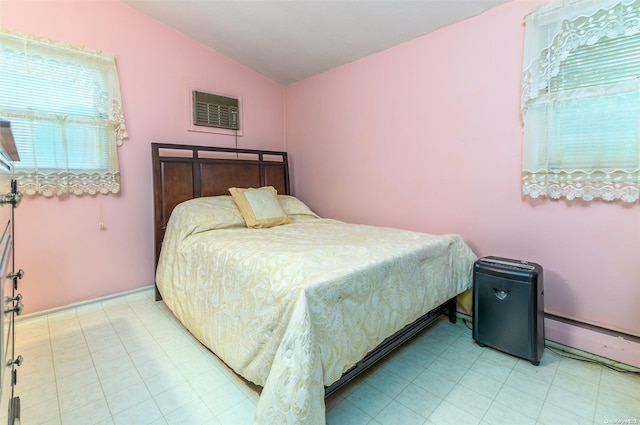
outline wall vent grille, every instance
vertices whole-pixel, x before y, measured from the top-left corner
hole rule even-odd
[[[239,103],[238,99],[207,93],[196,91],[192,91],[193,107],[193,124],[199,126],[215,127],[236,130],[240,129],[239,108]]]

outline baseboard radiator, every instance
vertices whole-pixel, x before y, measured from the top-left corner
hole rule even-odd
[[[582,321],[568,317],[548,312],[544,312],[545,319],[553,320],[583,329],[618,338],[622,338],[629,341],[640,344],[640,336],[594,324]]]

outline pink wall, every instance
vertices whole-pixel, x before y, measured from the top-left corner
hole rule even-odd
[[[545,310],[640,335],[640,216],[638,206],[522,199],[520,185],[522,126],[519,112],[520,80],[524,36],[523,16],[539,2],[517,1],[503,5],[484,14],[293,85],[286,88],[287,149],[291,154],[295,193],[321,215],[351,221],[400,227],[435,233],[460,233],[479,256],[495,255],[539,262],[545,269]],[[639,344],[613,352],[595,338],[590,344],[572,342],[572,329],[559,331],[556,324],[547,327],[549,339],[640,366]]]
[[[152,192],[150,142],[179,142],[217,146],[234,146],[234,137],[187,132],[189,87],[243,97],[243,136],[238,139],[239,147],[284,150],[284,87],[240,65],[151,19],[119,1],[23,1],[3,0],[0,4],[0,25],[7,29],[25,32],[113,53],[116,57],[129,136],[119,151],[123,192],[116,196],[72,196],[65,199],[25,198],[16,213],[16,263],[26,272],[20,290],[24,296],[25,312],[34,312],[150,285],[153,281]],[[98,224],[102,219],[107,229],[101,230]]]

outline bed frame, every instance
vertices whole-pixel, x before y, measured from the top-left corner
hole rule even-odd
[[[155,268],[156,269],[167,224],[172,211],[180,202],[199,197],[229,195],[228,187],[251,187],[272,186],[281,194],[290,194],[287,152],[197,146],[170,144],[152,143],[153,186],[154,203]],[[156,284],[155,291],[156,302],[162,299]]]
[[[155,266],[157,266],[165,230],[172,211],[179,203],[193,198],[206,196],[229,195],[228,187],[249,187],[274,186],[280,194],[291,194],[289,179],[287,152],[212,147],[172,144],[152,143],[154,205]],[[395,349],[437,320],[442,314],[447,314],[451,323],[456,323],[456,301],[455,297],[435,308],[388,338],[350,369],[336,382],[325,388],[325,397],[333,393]],[[156,285],[155,292],[156,302],[162,299]]]

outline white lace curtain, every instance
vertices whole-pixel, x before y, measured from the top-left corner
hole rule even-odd
[[[522,114],[524,126],[522,185],[524,196],[592,200],[597,198],[637,203],[639,197],[640,175],[640,0],[575,0],[550,3],[539,8],[526,16],[526,28],[522,83]]]
[[[39,194],[46,196],[73,194],[119,193],[120,189],[120,177],[117,148],[127,136],[122,106],[119,82],[114,57],[97,51],[6,30],[0,28],[0,117],[10,122],[21,161],[14,163],[14,175],[22,192],[31,195]]]

